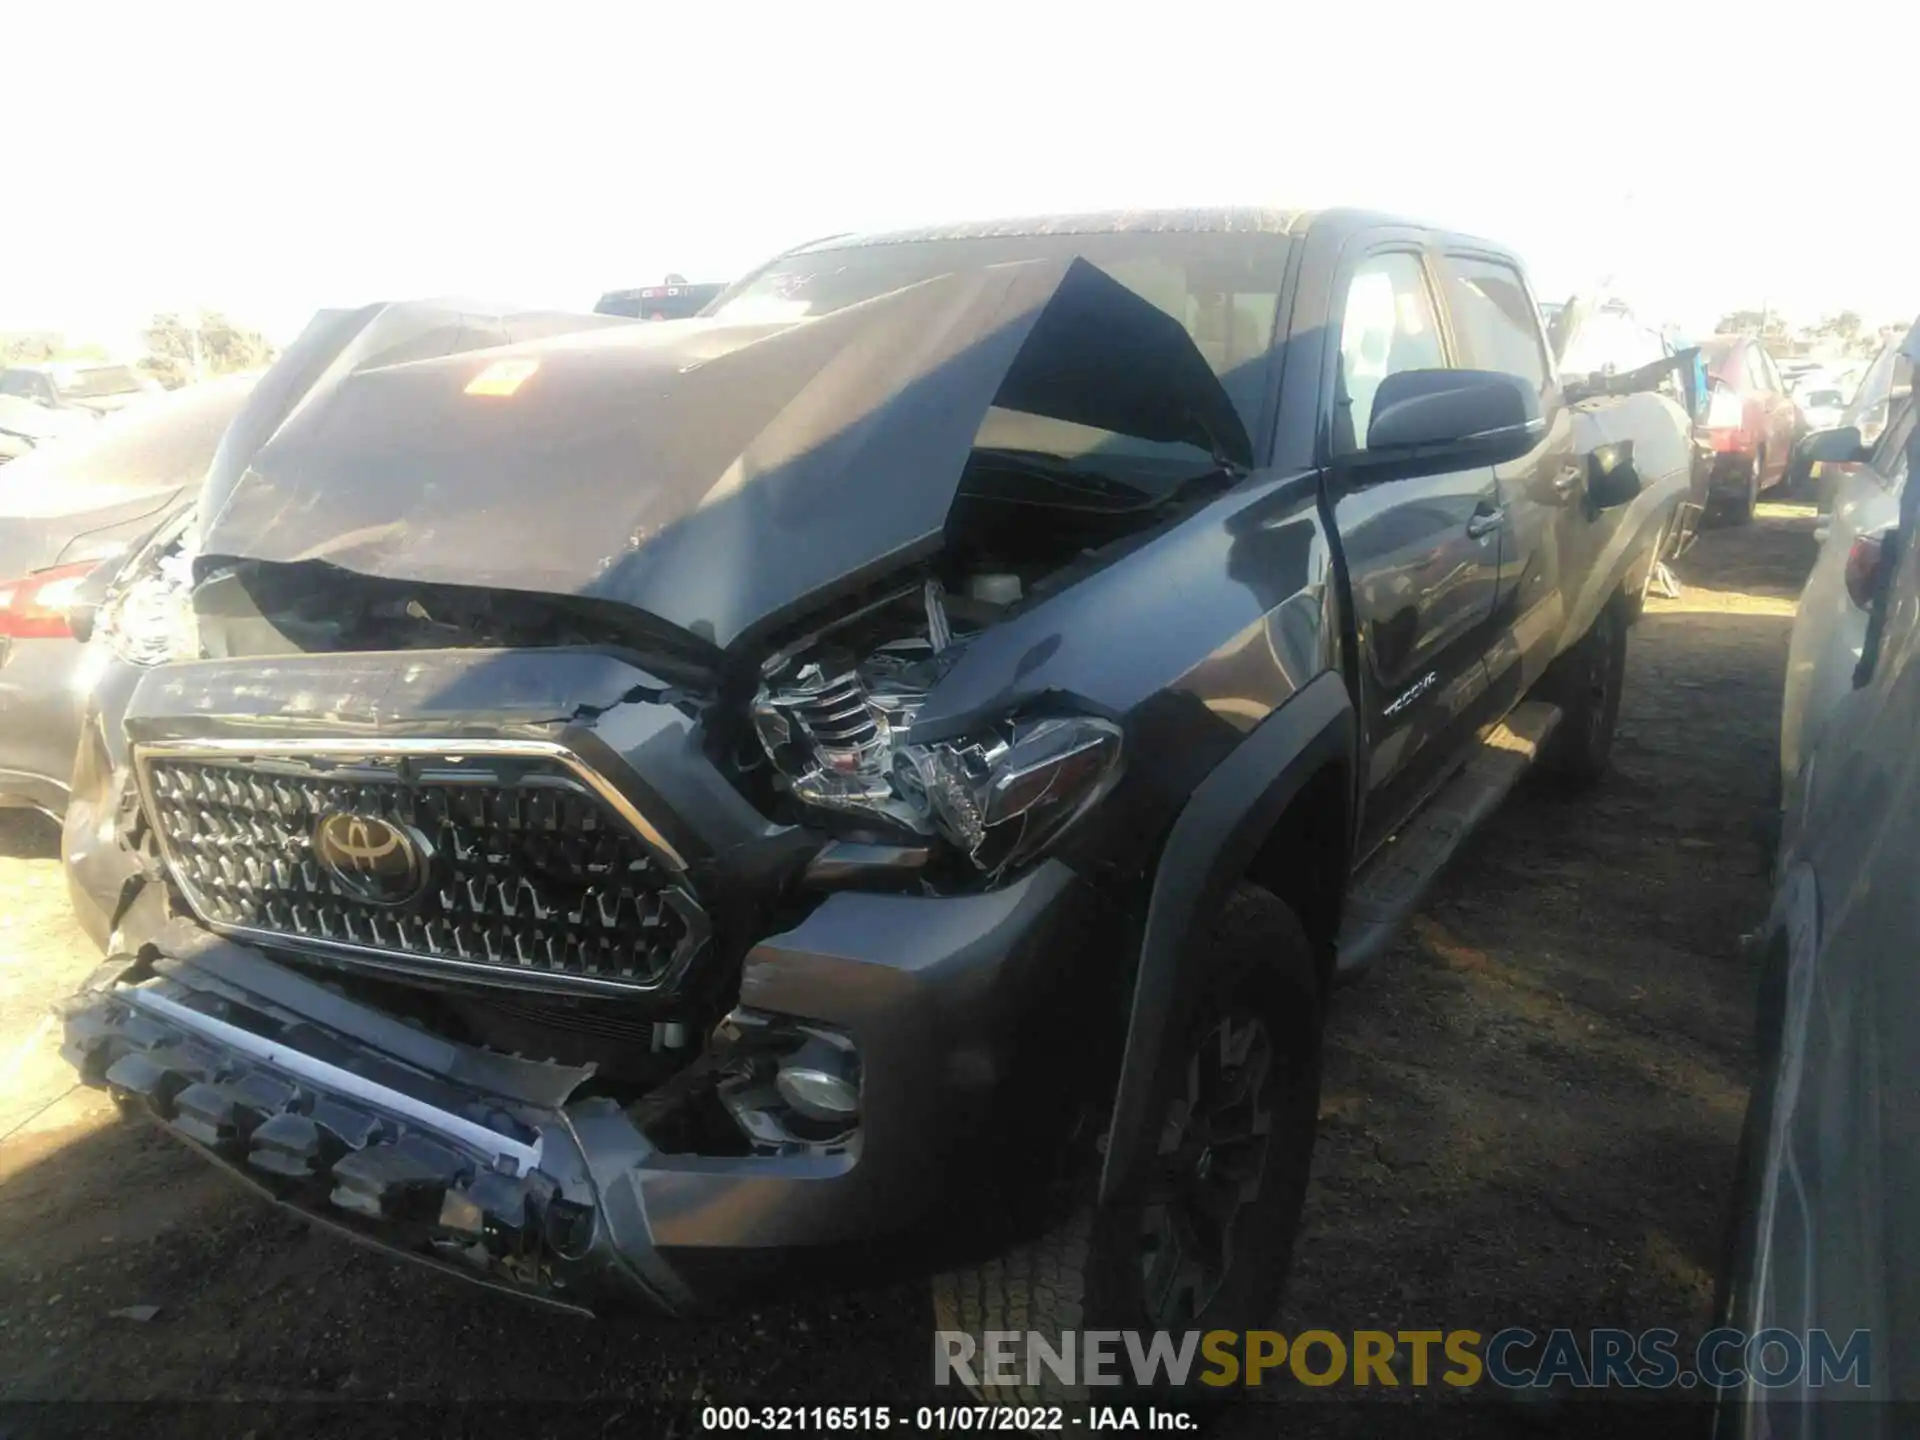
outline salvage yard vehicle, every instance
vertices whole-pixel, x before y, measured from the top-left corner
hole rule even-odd
[[[1758,340],[1737,336],[1720,336],[1701,345],[1709,370],[1709,395],[1704,427],[1714,458],[1710,478],[1710,499],[1722,513],[1739,524],[1749,521],[1762,493],[1788,479],[1799,415],[1764,346]]]
[[[69,608],[95,570],[155,528],[171,507],[185,504],[203,477],[219,439],[253,384],[252,376],[233,376],[175,392],[131,413],[82,422],[81,432],[34,451],[0,473],[0,806],[31,806],[59,819],[65,809],[86,697],[84,652],[70,625]]]
[[[1916,419],[1912,397],[1904,393],[1896,408],[1894,421],[1869,445],[1851,425],[1816,431],[1805,438],[1797,453],[1820,465],[1833,497],[1816,533],[1822,545],[1798,602],[1789,645],[1782,704],[1781,755],[1782,799],[1789,797],[1806,756],[1815,748],[1831,713],[1854,688],[1854,678],[1864,652],[1868,622],[1907,480],[1907,441]]]
[[[163,394],[159,381],[129,365],[86,362],[47,362],[36,364],[19,364],[0,370],[0,396],[11,396],[48,409],[71,409],[106,415]]]
[[[1912,1305],[1920,1262],[1908,1253],[1910,1202],[1920,1185],[1920,1151],[1912,1142],[1920,973],[1912,961],[1920,934],[1920,888],[1912,882],[1920,826],[1920,553],[1915,550],[1920,493],[1907,484],[1877,570],[1858,683],[1807,749],[1783,821],[1772,909],[1757,938],[1756,1076],[1743,1129],[1716,1301],[1717,1323],[1754,1335],[1786,1333],[1803,1355],[1787,1354],[1778,1385],[1747,1382],[1724,1391],[1714,1433],[1717,1437],[1894,1435],[1920,1393],[1920,1316]],[[1883,446],[1900,430],[1904,472],[1920,457],[1910,392],[1894,404],[1875,467],[1893,468]],[[1905,344],[1907,366],[1920,359],[1920,324]]]
[[[660,285],[607,292],[596,303],[594,313],[655,321],[690,318],[728,288],[720,283],[689,284],[683,281],[671,280]]]
[[[99,630],[129,652],[164,606],[117,607],[174,561],[173,656],[105,676],[75,778],[99,845],[70,878],[112,930],[109,961],[65,1007],[65,1053],[84,1076],[301,1212],[448,1269],[566,1306],[706,1309],[785,1283],[845,1285],[897,1264],[933,1271],[940,1325],[978,1331],[1025,1293],[1030,1326],[1261,1324],[1283,1283],[1314,1145],[1327,992],[1381,956],[1445,860],[1534,763],[1574,785],[1603,773],[1618,711],[1627,639],[1661,535],[1688,482],[1688,417],[1658,394],[1565,402],[1521,265],[1501,247],[1372,214],[1193,211],[1046,218],[822,241],[780,255],[686,322],[475,338],[479,319],[397,304],[317,320],[266,377],[223,441],[189,527],[134,559],[100,609]]]
[[[17,396],[0,394],[0,464],[22,457],[66,434],[83,431],[93,423],[93,413],[82,410],[53,410]]]

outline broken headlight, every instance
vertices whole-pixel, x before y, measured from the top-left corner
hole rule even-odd
[[[755,731],[790,794],[807,806],[866,817],[951,843],[983,871],[995,875],[1032,857],[1103,796],[1118,772],[1122,733],[1116,725],[1089,716],[1011,718],[964,739],[914,743],[913,722],[946,653],[919,639],[884,645],[859,663],[827,651],[769,678],[753,704]]]
[[[997,873],[1034,856],[1104,795],[1117,774],[1122,732],[1109,722],[1091,717],[1050,717],[1003,722],[982,738],[903,746],[894,761],[894,782],[908,805],[985,872]]]
[[[187,543],[191,510],[164,525],[121,569],[98,612],[93,637],[109,645],[120,658],[137,665],[150,666],[198,655],[199,642],[192,601],[192,555]]]

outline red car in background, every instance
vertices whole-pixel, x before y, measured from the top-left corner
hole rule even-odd
[[[1796,435],[1797,411],[1770,356],[1760,343],[1746,336],[1719,336],[1700,346],[1709,376],[1708,404],[1703,429],[1713,455],[1709,486],[1710,503],[1737,522],[1749,520],[1761,492],[1787,479]]]

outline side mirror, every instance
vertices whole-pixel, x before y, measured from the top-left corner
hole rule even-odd
[[[1643,483],[1633,463],[1633,441],[1624,439],[1596,447],[1588,456],[1587,494],[1590,505],[1597,511],[1616,507],[1632,500],[1641,493]]]
[[[1362,463],[1496,464],[1523,456],[1537,443],[1543,427],[1538,394],[1526,380],[1501,372],[1470,370],[1410,370],[1384,376],[1375,393]]]
[[[1859,427],[1849,425],[1811,431],[1796,445],[1796,459],[1803,464],[1822,463],[1858,463],[1866,458],[1867,447]]]

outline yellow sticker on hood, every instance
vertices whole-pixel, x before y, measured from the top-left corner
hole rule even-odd
[[[479,396],[506,397],[514,394],[526,380],[538,370],[540,362],[534,359],[502,359],[490,364],[476,375],[465,387],[465,394]]]

